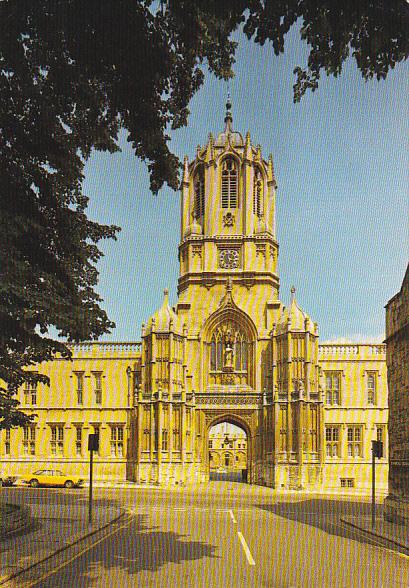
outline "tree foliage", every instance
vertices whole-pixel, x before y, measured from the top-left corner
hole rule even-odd
[[[205,65],[219,78],[231,78],[236,46],[231,34],[241,25],[247,37],[260,44],[271,41],[276,55],[283,51],[285,35],[294,24],[301,22],[301,36],[311,47],[306,70],[297,67],[294,99],[298,101],[308,88],[316,90],[321,71],[338,76],[347,57],[352,54],[364,78],[384,78],[394,65],[408,56],[408,6],[405,0],[269,0],[170,0],[154,3],[146,0],[6,0],[0,3],[0,323],[0,378],[5,384],[0,391],[0,428],[24,424],[28,419],[18,408],[15,393],[24,381],[48,381],[44,375],[27,372],[26,368],[59,355],[70,357],[69,347],[48,335],[51,326],[70,342],[98,338],[114,326],[100,306],[101,300],[95,290],[98,278],[96,263],[100,257],[99,240],[116,236],[118,227],[96,224],[86,216],[87,198],[82,192],[83,168],[93,149],[115,152],[119,128],[126,128],[136,156],[148,163],[152,192],[157,192],[165,182],[177,189],[179,163],[168,147],[169,131],[187,124],[189,100],[203,83]]]

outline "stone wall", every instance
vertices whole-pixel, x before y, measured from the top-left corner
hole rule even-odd
[[[400,291],[386,304],[386,336],[387,352],[386,356],[388,375],[389,403],[389,494],[385,502],[385,515],[388,520],[409,520],[409,388],[409,264]]]

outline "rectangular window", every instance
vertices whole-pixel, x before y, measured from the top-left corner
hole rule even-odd
[[[168,451],[168,433],[167,429],[163,429],[162,432],[162,450],[164,451]]]
[[[209,448],[212,449],[213,447],[213,441],[211,440],[209,440]]]
[[[74,374],[76,378],[76,385],[77,403],[81,405],[83,404],[83,398],[84,378],[84,373],[82,372],[74,372]]]
[[[78,456],[82,456],[82,437],[83,439],[82,430],[82,425],[75,425],[76,435],[76,455]]]
[[[347,437],[348,445],[347,443],[348,451],[348,457],[362,457],[363,453],[362,452],[362,426],[352,426],[347,428]]]
[[[102,372],[95,372],[93,373],[94,377],[94,382],[95,402],[97,404],[101,404],[102,402]]]
[[[54,456],[64,456],[64,425],[50,425],[51,431],[51,454]]]
[[[111,425],[111,456],[116,457],[124,457],[124,425]]]
[[[340,405],[340,392],[341,372],[325,372],[326,401],[327,405]]]
[[[325,431],[326,439],[326,456],[331,458],[336,457],[340,457],[340,426],[333,426],[331,427],[326,427]]]
[[[177,451],[178,450],[180,450],[180,439],[179,430],[175,428],[174,430],[173,428],[173,449]]]
[[[35,425],[31,425],[23,427],[23,451],[24,455],[35,455],[35,442],[36,434]]]
[[[25,404],[30,405],[28,404],[35,405],[37,404],[37,382],[25,382],[24,387]]]
[[[367,386],[367,403],[370,405],[375,405],[376,403],[376,372],[367,372],[367,376],[366,380]]]
[[[376,440],[384,443],[385,441],[385,426],[383,425],[377,425],[376,430]]]
[[[353,478],[340,478],[340,484],[342,488],[354,488],[355,486],[355,479]]]
[[[98,424],[93,424],[93,433],[97,435],[98,435],[99,443],[99,447],[98,451],[94,451],[94,455],[100,456],[101,446],[101,440],[100,425]]]
[[[11,451],[11,442],[10,437],[11,437],[10,433],[10,429],[6,429],[5,434],[5,455],[10,455]]]

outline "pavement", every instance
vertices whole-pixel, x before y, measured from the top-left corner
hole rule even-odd
[[[31,511],[33,520],[32,528],[0,540],[0,587],[22,572],[47,559],[54,554],[67,548],[82,539],[97,532],[124,515],[125,511],[118,506],[103,508],[93,508],[92,523],[88,523],[88,504],[81,502],[76,503],[75,508],[69,508],[56,504],[45,505],[27,502]]]
[[[365,534],[378,539],[389,542],[391,546],[404,553],[409,554],[409,524],[394,523],[384,520],[381,507],[377,506],[378,513],[375,517],[375,524],[372,526],[372,518],[370,515],[366,516],[349,516],[341,517],[341,521],[345,524]]]

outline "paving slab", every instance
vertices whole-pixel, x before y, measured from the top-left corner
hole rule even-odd
[[[119,507],[94,508],[93,512],[92,523],[88,523],[88,506],[84,503],[76,503],[74,508],[57,504],[43,505],[28,502],[27,503],[31,511],[33,523],[30,529],[15,535],[0,540],[0,585],[5,584],[14,576],[51,556],[56,552],[68,547],[81,539],[98,531],[124,515],[125,511]]]

